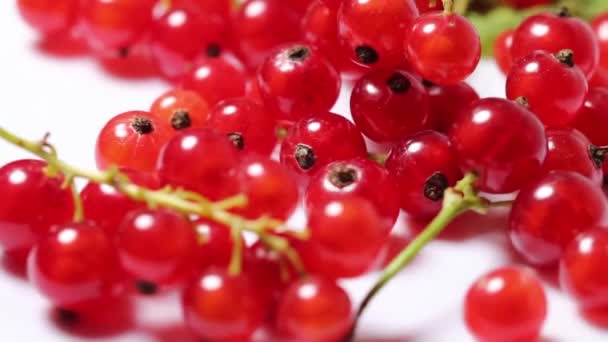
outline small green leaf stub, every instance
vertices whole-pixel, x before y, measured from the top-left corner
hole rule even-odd
[[[232,133],[227,134],[228,137],[234,145],[238,150],[243,150],[245,146],[245,142],[243,137],[241,133],[234,132]]]
[[[357,57],[360,62],[367,65],[372,64],[378,61],[379,57],[377,52],[376,51],[376,50],[369,46],[365,45],[360,45],[362,46],[357,46],[355,49],[355,53]]]
[[[188,111],[182,110],[177,110],[173,115],[171,121],[171,123],[172,127],[176,130],[182,130],[191,127],[192,125],[191,119]]]
[[[425,197],[432,201],[440,201],[443,197],[445,190],[449,187],[449,183],[447,178],[444,174],[440,172],[436,172],[427,179],[425,183],[424,189],[424,193]]]
[[[308,170],[313,167],[316,161],[316,157],[311,147],[307,145],[303,144],[297,144],[295,151],[294,156],[297,162],[301,169]]]

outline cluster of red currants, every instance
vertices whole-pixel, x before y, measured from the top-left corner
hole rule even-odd
[[[532,266],[553,266],[561,260],[561,277],[565,288],[576,296],[585,313],[608,322],[608,229],[608,202],[602,191],[604,161],[608,143],[602,131],[608,126],[608,91],[601,75],[608,72],[608,16],[599,17],[592,27],[565,11],[533,15],[497,43],[497,59],[507,74],[507,99],[481,98],[464,81],[475,69],[482,53],[478,33],[466,18],[453,12],[452,1],[402,0],[248,0],[234,8],[229,0],[17,0],[22,15],[34,27],[47,36],[67,34],[86,40],[96,54],[126,59],[139,52],[155,62],[161,74],[178,86],[158,98],[148,111],[130,111],[112,118],[97,137],[97,166],[104,171],[119,168],[128,181],[162,196],[164,187],[169,186],[161,206],[138,191],[96,177],[75,197],[64,185],[74,176],[42,161],[20,160],[0,168],[0,244],[14,259],[28,258],[28,275],[33,284],[58,307],[85,314],[105,299],[126,294],[130,282],[142,293],[180,287],[186,324],[199,337],[213,341],[246,340],[270,317],[284,338],[301,341],[339,341],[347,335],[354,322],[350,299],[335,279],[360,276],[372,269],[401,210],[416,219],[430,220],[442,211],[444,193],[468,172],[476,175],[475,189],[490,194],[518,193],[510,215],[510,235],[513,245]],[[466,318],[472,332],[481,339],[515,341],[538,336],[546,314],[544,290],[531,271],[509,268],[490,274],[476,283],[465,300]],[[243,225],[262,216],[286,221],[298,206],[301,192],[308,219],[308,240],[287,232],[261,229],[260,240],[241,251]],[[354,122],[329,112],[337,99],[343,79],[356,79],[349,103]],[[210,210],[196,217],[171,206],[177,191]],[[390,149],[384,166],[369,159],[364,136]],[[227,211],[213,212],[223,201],[243,193],[247,206],[227,206]],[[295,258],[276,246],[277,237],[297,251]],[[86,221],[72,222],[80,199]],[[295,260],[300,260],[309,276],[301,277]],[[534,5],[540,1],[514,1],[514,6]],[[280,144],[279,162],[269,158]]]

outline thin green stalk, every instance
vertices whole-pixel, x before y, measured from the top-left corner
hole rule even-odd
[[[237,226],[232,227],[232,231],[233,249],[229,266],[228,270],[229,274],[233,276],[237,276],[241,273],[243,257],[243,248],[242,229],[240,225],[235,225]]]
[[[444,13],[450,15],[448,14],[452,14],[454,11],[454,0],[442,0],[443,5],[444,9]]]

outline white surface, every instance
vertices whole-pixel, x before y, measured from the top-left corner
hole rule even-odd
[[[111,116],[127,110],[147,109],[153,99],[168,87],[158,79],[138,80],[125,80],[109,76],[89,56],[55,58],[37,50],[35,35],[18,19],[13,0],[1,0],[0,8],[0,124],[26,137],[33,138],[41,137],[47,131],[52,132],[52,140],[63,158],[84,167],[94,168],[94,141],[99,129]],[[467,233],[433,242],[408,269],[398,276],[374,301],[361,322],[358,341],[373,342],[421,341],[472,341],[462,321],[462,303],[467,288],[480,275],[497,267],[518,262],[510,250],[504,232],[504,218],[495,217],[461,220],[459,226],[453,228]],[[111,341],[143,341],[183,342],[194,341],[179,325],[180,313],[175,301],[168,299],[138,302],[137,327],[119,335],[87,338],[67,333],[54,325],[48,317],[49,305],[26,282],[8,274],[3,269],[0,273],[0,341],[16,342]],[[606,333],[593,328],[580,319],[572,303],[549,282],[546,287],[549,298],[549,316],[544,329],[542,341],[606,341]],[[484,61],[471,82],[482,96],[502,96],[504,79],[500,76],[492,63]],[[359,301],[378,275],[372,274],[363,278],[344,283],[355,301]],[[0,164],[28,155],[0,142]],[[345,113],[345,97],[335,111]]]

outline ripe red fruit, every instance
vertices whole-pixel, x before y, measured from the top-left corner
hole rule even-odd
[[[538,339],[547,314],[547,300],[544,289],[541,283],[531,270],[516,268],[502,268],[485,275],[476,281],[468,291],[465,301],[465,321],[470,331],[479,341],[533,341]]]
[[[102,129],[98,137],[96,145],[96,157],[98,169],[106,169],[112,166],[132,169],[142,172],[153,172],[161,149],[173,134],[173,130],[148,112],[138,111],[130,111],[118,115],[111,119]]]
[[[594,144],[600,146],[608,145],[608,135],[606,134],[605,127],[608,127],[608,88],[591,87],[587,93],[584,104],[577,115],[575,121],[573,122],[573,126],[580,131]]]
[[[157,210],[141,209],[132,212],[124,218],[115,235],[117,250],[122,267],[133,280],[160,285],[170,285],[188,279],[196,269],[198,259],[197,254],[199,249],[196,232],[193,226],[186,217],[168,210],[163,209]]]
[[[508,98],[514,100],[520,97],[524,97],[528,104],[530,110],[535,113],[546,126],[553,127],[559,127],[566,126],[575,119],[576,115],[583,104],[588,88],[587,80],[579,68],[573,64],[573,56],[571,51],[565,50],[554,56],[546,52],[538,51],[531,54],[515,63],[507,77],[506,92]]]
[[[152,23],[152,14],[156,1],[154,0],[88,0],[83,2],[80,13],[80,18],[82,23],[83,35],[90,46],[97,50],[126,49],[139,40]]]
[[[534,185],[521,191],[514,202],[510,216],[510,237],[515,248],[531,263],[538,265],[551,265],[556,263],[562,255],[563,250],[579,233],[608,224],[608,203],[600,187],[581,175],[573,172],[556,171],[545,176]]]
[[[20,14],[27,23],[42,34],[49,35],[69,30],[74,25],[79,4],[79,0],[17,0],[17,7]]]
[[[150,109],[151,114],[156,117],[161,121],[175,130],[181,130],[189,128],[201,128],[207,120],[209,116],[209,107],[206,101],[195,92],[187,90],[173,89],[163,94],[155,100]]]
[[[102,229],[89,223],[72,223],[54,227],[49,235],[41,239],[32,250],[28,259],[28,278],[37,289],[55,305],[65,309],[77,310],[103,298],[117,296],[125,289],[121,281],[121,274],[111,240]]]
[[[608,88],[608,68],[604,68],[600,67],[596,71],[593,76],[589,81],[589,87],[601,87]]]
[[[511,49],[513,42],[513,38],[515,30],[510,29],[505,31],[499,35],[496,39],[494,46],[494,56],[497,64],[501,71],[506,75],[508,74],[512,67],[514,62],[511,53]]]
[[[593,19],[591,23],[592,30],[593,30],[598,40],[599,45],[600,63],[600,67],[604,69],[608,69],[608,13],[603,13]]]
[[[313,277],[300,280],[290,285],[283,295],[278,307],[277,324],[279,332],[291,341],[342,341],[347,334],[353,323],[353,314],[351,302],[347,293],[334,282],[320,277]]]
[[[591,77],[597,68],[599,60],[599,51],[597,42],[593,32],[588,24],[579,18],[571,17],[567,11],[562,11],[556,14],[550,13],[543,13],[529,17],[521,23],[514,33],[511,51],[513,59],[516,63],[535,51],[544,51],[550,54],[554,54],[565,49],[569,49],[573,51],[575,57],[575,61],[587,78]]]
[[[233,247],[233,242],[230,227],[218,223],[204,218],[200,218],[193,223],[198,236],[200,260],[199,267],[201,270],[211,266],[224,267],[228,267],[231,258]]]
[[[450,138],[457,153],[463,171],[467,172],[472,171],[479,175],[478,184],[480,190],[491,193],[508,193],[516,191],[533,181],[540,175],[542,164],[546,156],[547,144],[544,128],[539,120],[523,106],[517,103],[497,98],[486,98],[474,102],[466,108],[456,120],[450,133]]]
[[[409,134],[416,132],[422,129],[427,120],[429,112],[429,99],[426,91],[421,82],[413,75],[405,71],[397,69],[383,69],[373,71],[362,77],[353,88],[350,99],[350,107],[353,119],[357,126],[365,136],[379,143],[395,142],[400,140]]]
[[[386,163],[386,167],[397,186],[400,197],[401,208],[410,215],[417,218],[426,219],[434,217],[441,210],[444,191],[449,187],[454,185],[462,176],[456,154],[447,136],[433,131],[423,131],[412,136],[392,148]]]
[[[242,184],[242,192],[247,196],[247,206],[239,210],[244,216],[254,219],[266,215],[278,219],[285,220],[290,217],[293,213],[298,203],[299,195],[299,189],[295,178],[292,172],[277,162],[264,157],[250,156],[243,160],[239,167],[240,180]]]
[[[402,48],[407,29],[418,15],[418,11],[413,0],[372,0],[368,1],[350,0],[344,0],[340,8],[338,18],[340,39],[344,42],[349,51],[350,58],[359,64],[370,67],[392,67],[403,64]]]
[[[290,2],[282,0],[246,0],[238,9],[234,15],[232,23],[235,39],[238,43],[238,49],[247,66],[251,69],[257,68],[271,53],[278,45],[295,41],[299,38],[299,14],[289,4]]]
[[[475,90],[465,82],[461,82],[453,85],[445,86],[436,85],[428,81],[422,81],[425,87],[429,96],[430,107],[430,111],[426,126],[432,129],[445,133],[449,132],[454,122],[461,111],[474,101],[479,100],[479,96]]]
[[[131,199],[117,190],[116,188],[109,185],[90,182],[83,188],[81,195],[84,212],[87,220],[92,221],[110,235],[113,235],[125,216],[131,211],[138,209],[145,208],[146,204],[143,202],[138,202]],[[133,170],[124,169],[120,171],[127,176],[132,183],[152,189],[158,189],[160,186],[157,177]]]
[[[442,85],[457,84],[473,73],[478,64],[481,56],[481,48],[480,37],[474,26],[465,18],[457,14],[434,13],[427,13],[417,18],[409,30],[405,43],[405,51],[407,59],[416,72],[429,81]]]
[[[217,57],[203,57],[196,60],[192,69],[185,74],[181,82],[181,87],[185,89],[194,91],[205,100],[206,100],[209,106],[213,106],[217,103],[223,100],[236,97],[244,96],[247,78],[244,67],[239,60],[229,54],[225,53]]]
[[[427,0],[415,0],[417,8],[421,14],[426,13],[432,11],[442,11],[443,9],[443,4],[441,0],[437,0],[434,5],[431,5],[431,1]]]
[[[193,333],[200,338],[212,341],[247,341],[260,326],[265,315],[263,303],[258,296],[252,283],[247,274],[242,274],[238,276],[233,276],[220,269],[211,268],[191,282],[182,295],[182,305],[186,324]]]
[[[294,275],[291,272],[289,261],[284,258],[283,254],[272,250],[259,240],[245,250],[243,261],[243,268],[252,280],[256,290],[256,295],[265,303],[266,307],[270,307],[269,315],[276,315],[276,306],[279,299]]]
[[[5,165],[0,168],[0,193],[2,193],[2,201],[0,201],[0,244],[5,252],[27,252],[33,245],[39,237],[44,236],[53,225],[67,223],[71,220],[74,210],[74,205],[70,189],[62,189],[63,177],[51,178],[46,175],[44,169],[48,166],[45,162],[37,160],[18,160]]]
[[[224,18],[228,18],[230,14],[232,4],[231,0],[206,0],[202,1],[198,0],[172,0],[171,3],[172,6],[189,5],[193,5],[198,7],[202,13],[206,13],[208,15],[219,15]]]
[[[330,163],[322,168],[312,177],[306,190],[305,205],[309,212],[316,206],[322,206],[333,200],[355,196],[367,199],[375,208],[387,227],[392,227],[395,223],[399,214],[399,196],[393,179],[391,179],[387,170],[375,162],[365,158],[357,158]]]
[[[296,122],[289,130],[282,144],[280,159],[283,164],[300,174],[313,174],[320,168],[333,161],[366,156],[367,152],[364,140],[355,125],[343,117],[332,113],[322,113]]]
[[[318,52],[305,45],[288,45],[278,50],[263,62],[258,73],[258,81],[260,93],[266,109],[283,119],[295,121],[302,118],[315,114],[326,112],[333,106],[339,95],[341,81],[338,73],[328,60]]]
[[[588,139],[580,132],[574,129],[568,128],[562,129],[548,129],[546,132],[547,136],[548,148],[547,156],[543,164],[543,174],[556,170],[569,171],[576,172],[586,177],[594,183],[598,185],[602,185],[603,177],[602,166],[604,159],[594,155],[594,147]]]
[[[581,311],[586,318],[593,322],[603,326],[608,325],[608,232],[604,229],[596,229],[581,234],[567,246],[562,257],[560,265],[560,282],[563,289],[575,298]]]
[[[238,149],[244,152],[252,152],[268,156],[274,149],[277,143],[277,138],[275,130],[275,118],[265,107],[249,97],[242,97],[225,100],[219,103],[212,109],[207,122],[207,126],[215,131],[226,135],[234,144]]]
[[[207,129],[189,129],[181,132],[174,136],[165,146],[160,155],[157,169],[161,184],[174,186],[197,192],[212,200],[218,200],[237,193],[239,186],[238,182],[233,178],[236,173],[236,168],[238,161],[238,152],[232,143],[222,135]]]

